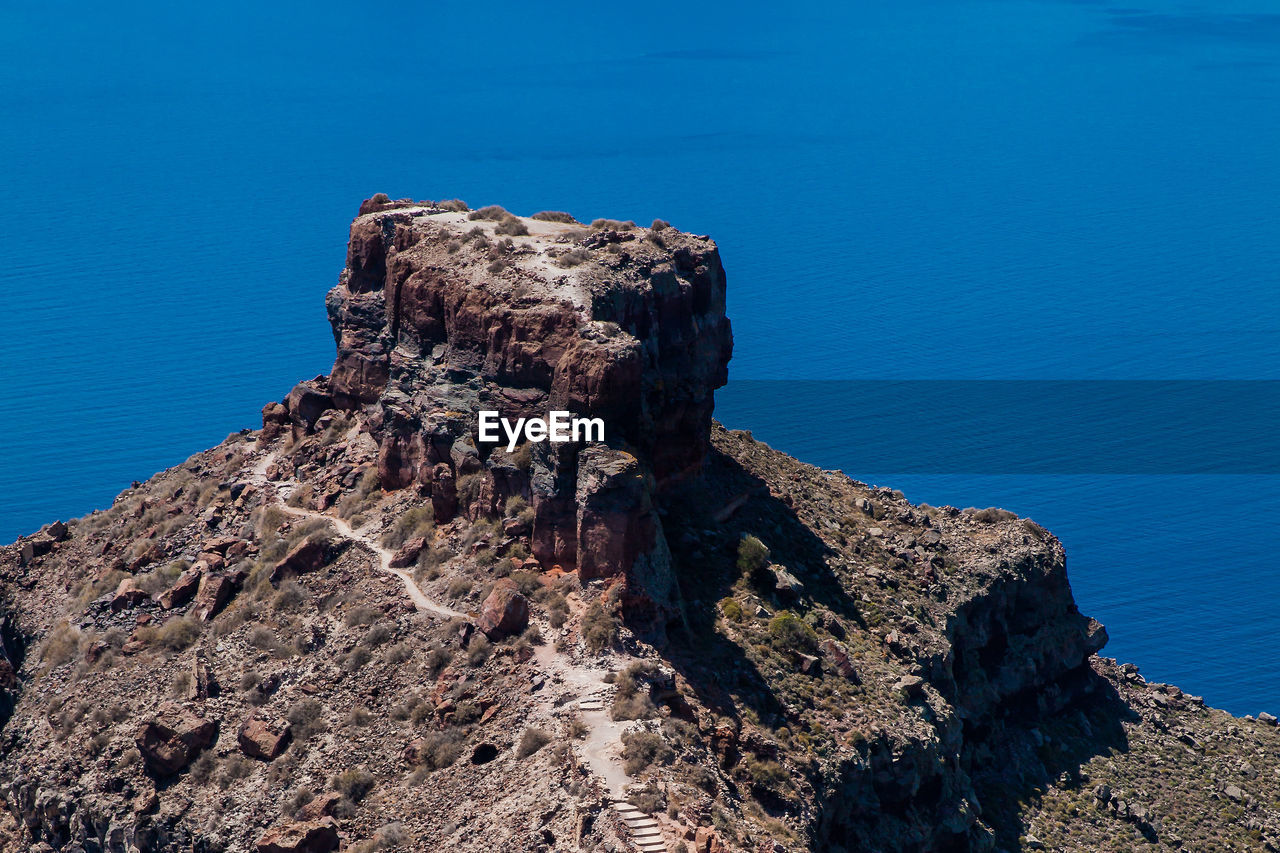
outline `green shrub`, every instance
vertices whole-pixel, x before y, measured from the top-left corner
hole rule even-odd
[[[473,667],[479,667],[487,660],[492,650],[492,645],[486,637],[478,632],[472,637],[467,649],[467,663]]]
[[[723,616],[730,621],[741,622],[744,616],[744,612],[739,602],[732,597],[721,600],[720,605],[720,609]]]
[[[429,503],[406,510],[381,537],[381,543],[385,548],[392,549],[398,548],[411,539],[428,535],[434,529],[432,507]]]
[[[353,607],[346,615],[345,620],[346,626],[362,626],[369,625],[380,619],[383,615],[382,611],[375,608],[364,606]]]
[[[458,730],[450,730],[429,732],[424,738],[424,748],[422,752],[423,766],[431,770],[438,770],[452,765],[461,755],[465,747],[465,740]]]
[[[572,268],[591,260],[591,254],[588,250],[574,248],[560,253],[555,259],[555,263],[562,268]]]
[[[771,641],[779,651],[812,653],[816,648],[818,640],[816,632],[804,621],[788,611],[781,611],[770,620],[768,628]]]
[[[634,221],[621,221],[604,218],[599,218],[591,222],[590,227],[594,230],[601,230],[605,229],[619,231],[628,231],[633,230],[637,227]]]
[[[974,520],[984,523],[994,523],[1005,521],[1013,520],[1017,518],[1016,514],[1007,510],[996,507],[990,507],[979,510],[971,507],[964,510],[965,513],[970,515]]]
[[[750,578],[768,566],[770,558],[770,551],[761,540],[752,535],[746,534],[740,539],[738,547],[736,564],[739,571],[743,576]]]
[[[618,637],[619,622],[617,618],[607,611],[599,601],[594,601],[587,609],[582,618],[581,633],[582,638],[588,649],[594,653],[598,653],[611,646],[615,643]]]
[[[192,617],[184,617],[167,620],[155,633],[155,643],[159,646],[172,651],[182,651],[189,647],[199,638],[201,631],[200,623]]]
[[[529,234],[527,226],[517,217],[511,216],[499,222],[495,228],[495,234],[511,236],[524,236]]]
[[[452,652],[444,647],[439,645],[434,645],[428,652],[426,656],[425,665],[428,673],[430,677],[435,678],[450,662],[452,658]]]
[[[674,754],[662,736],[656,732],[642,731],[629,731],[622,734],[623,745],[624,771],[628,776],[635,776],[654,763],[664,763],[673,758]]]
[[[284,581],[272,600],[272,607],[279,611],[292,611],[297,609],[308,600],[308,595],[302,586],[290,578]]]
[[[305,741],[313,735],[327,730],[327,725],[323,718],[324,709],[320,702],[312,698],[304,698],[295,704],[289,711],[286,716],[292,727],[294,738],[300,741]]]

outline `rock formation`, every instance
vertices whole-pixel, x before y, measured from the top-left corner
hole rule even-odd
[[[725,276],[714,242],[670,229],[648,231],[620,222],[589,230],[574,223],[522,220],[519,228],[503,229],[503,213],[482,219],[425,206],[366,203],[352,226],[346,268],[326,301],[338,351],[331,375],[302,383],[264,411],[264,429],[288,422],[299,435],[310,431],[333,408],[358,412],[377,449],[379,484],[385,489],[415,488],[431,498],[437,521],[446,522],[458,512],[472,519],[500,511],[513,496],[533,505],[532,552],[543,565],[580,569],[585,577],[620,576],[661,615],[672,616],[674,591],[663,530],[655,507],[660,492],[699,470],[707,452],[714,390],[725,383],[733,341],[725,310]],[[604,419],[605,443],[534,443],[513,454],[478,437],[477,413],[486,408],[513,420],[561,411]]]
[[[1266,762],[1280,752],[1275,715],[1235,719],[1172,686],[1148,683],[1134,666],[1099,657],[1107,633],[1074,606],[1063,545],[1039,525],[1004,511],[913,506],[899,493],[811,467],[712,422],[714,391],[724,383],[732,344],[717,248],[705,237],[603,220],[586,227],[557,212],[523,220],[501,210],[374,198],[361,205],[339,283],[326,300],[338,350],[331,375],[304,382],[263,409],[263,424],[123,492],[111,507],[0,546],[0,849],[76,853],[382,850],[695,850],[701,853],[947,853],[1031,850],[1280,850],[1280,781]],[[485,408],[512,420],[564,411],[605,421],[604,441],[481,442],[476,413]]]

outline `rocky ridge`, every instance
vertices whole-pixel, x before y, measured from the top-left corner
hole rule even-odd
[[[1280,735],[1271,716],[1239,721],[1098,655],[1107,635],[1073,603],[1062,544],[1035,523],[1002,511],[913,506],[898,493],[805,465],[710,420],[731,352],[723,271],[714,242],[666,227],[507,212],[374,196],[353,223],[346,267],[326,301],[338,351],[333,369],[263,409],[263,430],[243,433],[121,494],[112,507],[0,548],[0,840],[4,850],[682,850],[710,851],[1255,850],[1280,846]],[[606,442],[524,444],[513,452],[479,440],[475,415],[483,407],[521,418],[561,409],[606,419]]]

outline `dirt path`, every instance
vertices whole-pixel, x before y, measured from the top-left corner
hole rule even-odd
[[[608,710],[614,688],[603,680],[608,672],[602,668],[575,664],[569,656],[560,652],[548,641],[534,647],[535,659],[551,681],[576,694],[574,705],[587,730],[587,735],[576,747],[585,765],[604,782],[613,809],[630,833],[632,842],[641,853],[658,853],[667,849],[657,821],[641,813],[626,801],[626,789],[630,781],[624,769],[622,735],[626,726],[612,719]],[[378,570],[399,577],[417,610],[445,618],[468,618],[465,614],[433,600],[422,591],[408,571],[389,566],[393,553],[363,529],[353,529],[348,522],[334,515],[290,506],[285,502],[296,483],[269,481],[265,473],[278,456],[278,451],[272,451],[256,462],[251,470],[251,481],[272,496],[276,505],[284,512],[295,517],[321,520],[332,526],[338,534],[367,548],[378,557]],[[550,701],[544,701],[544,712],[549,716],[556,712]]]
[[[393,552],[383,546],[374,538],[361,530],[355,530],[343,519],[330,514],[290,506],[285,502],[295,483],[271,483],[266,476],[266,470],[275,461],[277,450],[266,455],[253,466],[250,479],[261,488],[271,489],[276,498],[275,503],[282,511],[295,517],[319,519],[329,524],[343,537],[363,545],[378,557],[380,571],[396,576],[402,581],[407,593],[417,609],[444,618],[467,618],[466,614],[435,601],[424,593],[407,570],[390,567]]]

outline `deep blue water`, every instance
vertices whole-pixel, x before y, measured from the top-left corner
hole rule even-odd
[[[0,283],[6,300],[0,346],[0,540],[106,504],[119,489],[257,422],[260,406],[332,364],[322,297],[341,269],[348,220],[372,192],[503,204],[515,212],[565,208],[581,217],[661,218],[719,240],[730,275],[736,379],[1280,379],[1280,16],[1267,1],[1106,3],[1020,0],[877,3],[415,4],[51,3],[0,6]],[[816,410],[798,432],[794,412],[758,408],[731,387],[722,397],[721,418],[809,461],[903,489],[913,500],[962,506],[999,504],[1034,517],[1064,538],[1079,605],[1109,625],[1112,653],[1237,713],[1280,710],[1280,585],[1274,536],[1280,493],[1275,475],[1087,472],[1024,474],[872,471],[841,416]]]

